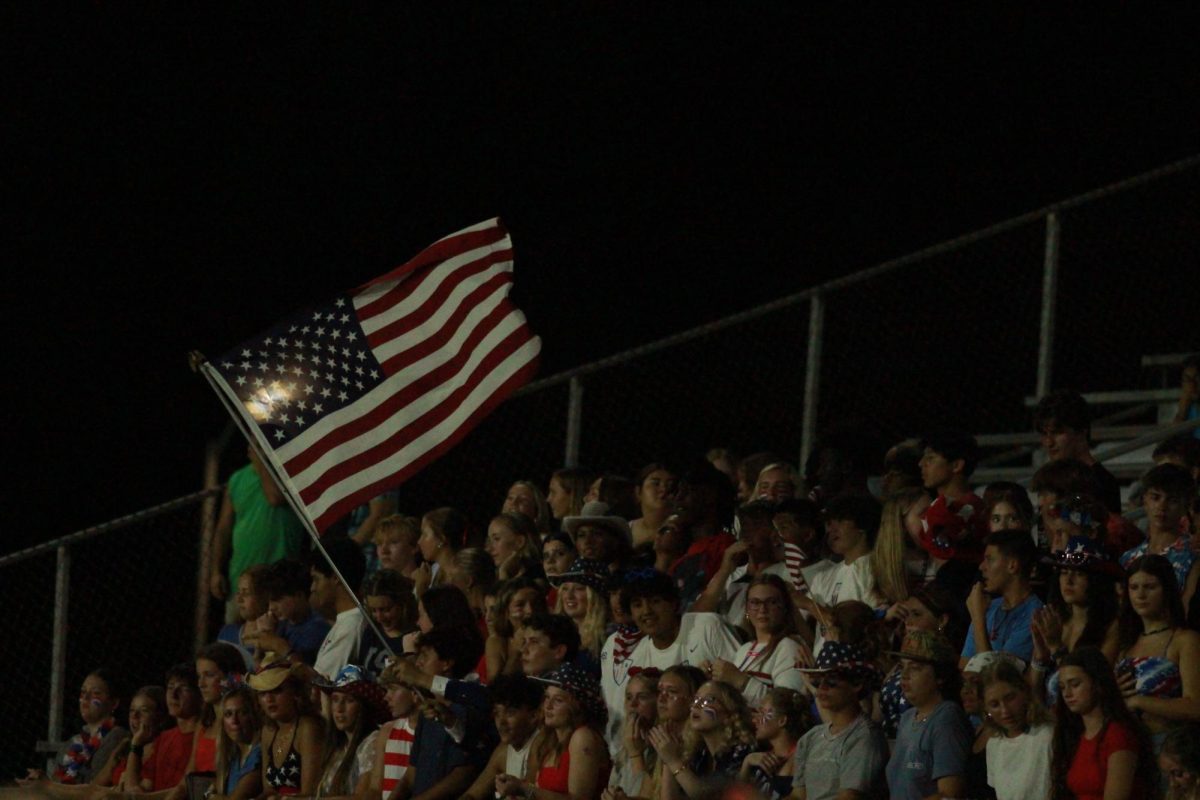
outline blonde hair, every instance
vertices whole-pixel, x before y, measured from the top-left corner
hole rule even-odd
[[[225,731],[223,720],[224,705],[229,698],[236,697],[242,699],[244,708],[249,710],[254,726],[252,745],[260,740],[263,723],[262,712],[256,692],[247,685],[242,684],[225,693],[217,704],[218,708],[217,718],[219,722],[216,740],[216,754],[215,758],[216,786],[223,791],[226,784],[231,762],[240,752],[238,744],[231,739]]]
[[[544,493],[536,484],[528,480],[519,480],[514,482],[510,488],[519,486],[529,491],[534,498],[536,509],[536,516],[533,521],[538,532],[542,534],[548,534],[552,529],[553,519]]]
[[[753,749],[757,744],[748,703],[740,691],[722,681],[710,680],[697,689],[697,696],[704,686],[711,686],[729,717],[724,731],[726,736],[723,749],[744,745]],[[682,761],[689,764],[697,754],[706,749],[705,740],[693,729],[690,718],[684,725]]]
[[[983,694],[989,686],[995,683],[1006,683],[1025,695],[1027,700],[1025,724],[1031,726],[1052,721],[1051,714],[1038,698],[1036,693],[1031,690],[1018,668],[1009,660],[999,660],[985,668],[981,674],[980,704],[984,703]],[[990,730],[1004,736],[1007,732],[991,718],[991,714],[984,714],[984,723]]]
[[[418,518],[400,514],[394,514],[381,519],[377,525],[373,538],[376,543],[394,535],[406,535],[411,538],[411,542],[414,547],[421,534],[421,523]]]
[[[491,524],[500,523],[513,535],[523,538],[524,542],[519,552],[519,557],[523,560],[536,564],[540,563],[542,557],[541,550],[542,542],[534,521],[525,515],[517,512],[504,512],[495,516],[490,520]]]
[[[643,683],[650,692],[656,693],[661,673],[657,670],[651,668],[629,678],[628,684],[631,688],[635,682]],[[657,751],[648,742],[644,742],[642,756],[643,760],[644,772],[648,775],[654,774],[658,766]],[[631,753],[627,753],[627,758],[633,757]],[[650,797],[657,797],[656,793]],[[655,709],[657,715],[657,707]]]
[[[584,618],[577,624],[581,642],[581,649],[586,650],[598,659],[607,637],[607,628],[610,622],[611,608],[607,599],[603,597],[590,586],[586,586],[587,608]],[[554,613],[565,615],[561,590],[556,597]]]
[[[755,477],[754,484],[750,487],[752,495],[750,499],[755,500],[758,483],[761,481],[764,474],[770,471],[779,470],[786,472],[789,479],[793,483],[794,496],[803,496],[805,489],[805,483],[803,477],[794,466],[786,462],[772,462],[761,468]]]
[[[905,518],[910,508],[925,493],[922,487],[909,487],[891,494],[884,502],[879,530],[871,560],[871,568],[879,592],[892,604],[905,600],[909,597],[907,570],[905,562],[909,539],[905,524]]]

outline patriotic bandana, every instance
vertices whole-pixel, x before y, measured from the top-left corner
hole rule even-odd
[[[71,785],[79,783],[79,772],[90,763],[92,758],[100,747],[103,739],[115,726],[114,718],[110,717],[101,723],[95,733],[89,732],[85,727],[80,734],[73,738],[54,773],[54,778],[57,782]]]

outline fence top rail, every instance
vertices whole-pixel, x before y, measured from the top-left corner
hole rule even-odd
[[[62,546],[72,545],[137,523],[197,503],[210,497],[220,496],[224,487],[215,487],[190,494],[120,517],[98,525],[89,527],[64,536],[11,553],[0,558],[0,568],[34,557]]]
[[[679,345],[708,334],[747,322],[781,309],[809,300],[816,295],[852,286],[914,263],[928,259],[1037,221],[1047,216],[1178,173],[1200,167],[1200,153],[1132,177],[1069,198],[865,269],[691,329],[590,362],[525,385],[514,393],[514,397],[536,392],[615,365]]]

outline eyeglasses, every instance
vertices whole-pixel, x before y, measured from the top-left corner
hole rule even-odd
[[[838,689],[842,684],[841,679],[833,676],[818,676],[811,681],[815,688],[819,688]]]
[[[772,608],[782,608],[783,602],[779,597],[766,598],[768,599],[751,598],[747,602],[747,607],[751,609]]]

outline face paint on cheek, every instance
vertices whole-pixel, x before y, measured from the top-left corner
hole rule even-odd
[[[90,700],[90,703],[93,707],[98,708],[102,706],[103,704],[101,700],[94,698]]]

